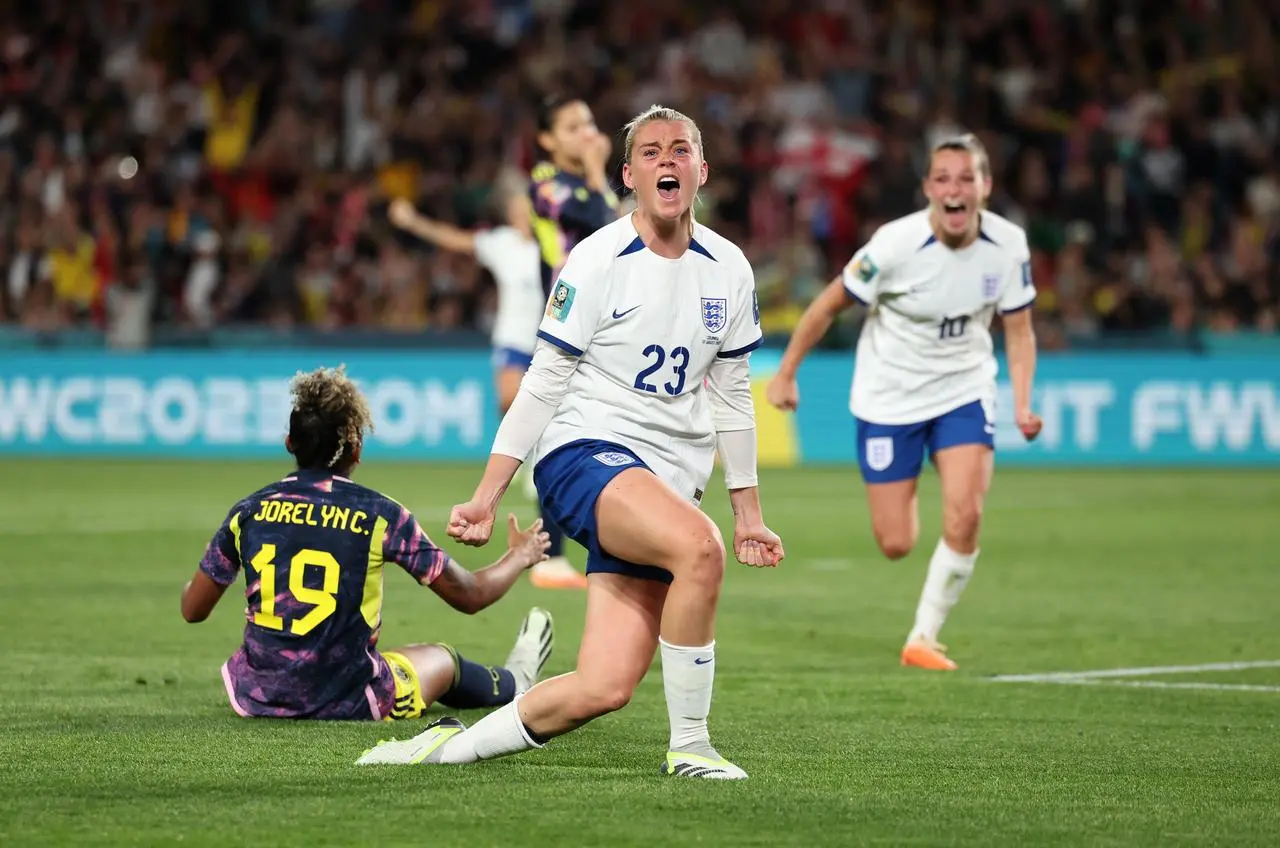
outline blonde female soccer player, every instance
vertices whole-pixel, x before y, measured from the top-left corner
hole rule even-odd
[[[490,538],[498,503],[520,462],[536,447],[535,479],[546,512],[589,551],[586,622],[576,670],[545,682],[467,729],[457,719],[442,719],[414,739],[381,744],[361,757],[360,763],[466,763],[527,751],[627,704],[659,648],[671,730],[665,774],[714,779],[743,779],[747,774],[712,748],[707,727],[715,665],[715,619],[726,557],[718,527],[698,508],[718,449],[735,517],[733,547],[739,562],[756,567],[774,567],[784,556],[781,540],[764,525],[757,487],[755,429],[747,356],[761,341],[752,270],[739,248],[693,220],[692,206],[708,175],[698,126],[680,112],[655,106],[626,127],[624,181],[637,194],[638,210],[588,237],[571,252],[547,306],[532,367],[500,428],[484,475],[471,500],[454,508],[448,533],[466,544],[482,545]]]
[[[914,623],[901,653],[901,664],[943,671],[957,668],[938,639],[942,625],[970,579],[978,553],[980,517],[993,472],[994,412],[997,367],[989,327],[994,313],[1002,313],[1017,425],[1028,441],[1040,433],[1041,419],[1030,409],[1036,349],[1030,310],[1035,297],[1026,234],[1020,227],[983,208],[993,185],[987,157],[978,140],[968,135],[937,144],[923,185],[929,208],[883,225],[807,309],[788,344],[778,371],[766,390],[771,405],[793,411],[800,403],[796,375],[802,361],[840,312],[856,303],[870,308],[857,346],[851,402],[874,536],[884,555],[895,561],[910,554],[918,537],[917,483],[926,451],[938,470],[942,489],[944,529],[932,555]]]

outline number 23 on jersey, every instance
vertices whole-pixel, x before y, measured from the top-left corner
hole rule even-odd
[[[671,378],[661,383],[661,387],[666,393],[673,396],[678,395],[684,390],[686,382],[686,372],[690,359],[690,352],[686,347],[678,346],[668,351],[658,344],[650,344],[643,349],[642,354],[648,365],[638,372],[633,385],[636,389],[650,393],[658,393],[660,387],[649,379],[660,380],[669,373]]]

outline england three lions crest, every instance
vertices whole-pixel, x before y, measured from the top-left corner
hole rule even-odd
[[[701,299],[702,309],[702,320],[707,330],[712,333],[717,333],[724,329],[727,323],[727,301],[723,298],[705,298]]]
[[[1001,279],[1000,275],[984,275],[982,280],[983,286],[983,300],[994,300],[998,298],[999,294]]]

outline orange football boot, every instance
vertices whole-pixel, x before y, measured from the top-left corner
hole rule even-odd
[[[901,655],[901,665],[905,667],[912,667],[940,671],[951,671],[957,669],[957,664],[946,656],[946,646],[935,641],[918,638],[910,641],[904,646]]]

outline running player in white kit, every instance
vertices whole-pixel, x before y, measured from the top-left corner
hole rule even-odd
[[[857,303],[870,308],[857,345],[850,407],[856,422],[860,466],[866,486],[874,536],[884,555],[895,560],[909,555],[918,538],[917,483],[926,451],[939,471],[943,503],[943,533],[933,553],[914,623],[901,654],[902,665],[941,670],[957,668],[938,639],[941,627],[971,577],[977,556],[980,518],[993,471],[995,393],[997,367],[989,325],[997,310],[1002,316],[1016,423],[1028,441],[1040,433],[1041,419],[1030,409],[1036,350],[1030,307],[1035,298],[1025,230],[983,208],[992,186],[986,152],[972,135],[940,142],[933,150],[923,188],[930,207],[882,226],[805,312],[766,391],[770,404],[791,411],[800,403],[796,375],[802,361],[842,310]]]
[[[466,728],[455,718],[442,718],[412,740],[382,743],[364,754],[359,763],[468,763],[530,750],[627,704],[659,648],[671,729],[664,774],[709,779],[742,779],[748,775],[713,749],[708,730],[715,662],[715,618],[725,563],[724,543],[717,527],[698,507],[719,452],[735,520],[733,548],[740,563],[758,567],[774,567],[785,555],[780,540],[763,523],[757,485],[755,424],[747,355],[762,343],[752,270],[740,248],[693,220],[692,206],[708,174],[697,126],[674,110],[653,107],[627,125],[623,180],[637,194],[637,211],[597,230],[572,249],[556,283],[538,334],[541,340],[516,400],[501,425],[483,478],[470,501],[454,508],[447,532],[465,544],[484,545],[492,530],[496,508],[514,472],[536,443],[535,477],[545,512],[588,551],[586,620],[576,670],[537,685],[513,703]]]

